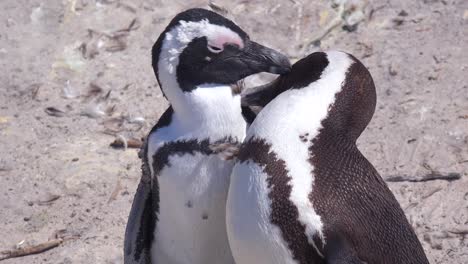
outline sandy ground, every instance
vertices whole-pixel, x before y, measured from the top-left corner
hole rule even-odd
[[[160,32],[174,15],[184,9],[197,6],[207,7],[208,1],[156,0],[121,1],[55,0],[42,1],[1,0],[0,8],[0,251],[42,243],[54,237],[65,238],[65,242],[53,249],[40,254],[5,260],[1,263],[122,263],[122,248],[125,226],[133,195],[140,176],[140,163],[135,149],[115,149],[108,146],[116,137],[139,138],[145,135],[167,106],[156,83],[150,64],[150,48]],[[432,173],[458,173],[462,178],[451,181],[443,180],[389,183],[420,238],[431,263],[468,263],[468,0],[392,0],[375,0],[364,9],[365,19],[353,31],[337,27],[321,41],[320,48],[344,50],[353,54],[369,67],[377,87],[378,103],[374,119],[359,141],[359,146],[385,179],[399,174],[414,180]],[[253,39],[285,52],[291,57],[301,57],[300,46],[327,26],[336,14],[328,1],[231,1],[218,0],[217,4],[227,9],[238,24],[246,30]]]

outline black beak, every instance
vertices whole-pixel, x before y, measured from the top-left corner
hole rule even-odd
[[[267,72],[275,74],[283,74],[289,72],[291,68],[291,64],[288,58],[284,55],[274,50],[261,45],[255,42],[248,40],[250,41],[246,41],[246,46],[242,49],[242,53],[240,59],[249,67],[252,72]]]
[[[264,107],[277,96],[277,95],[281,93],[280,88],[280,84],[281,76],[275,80],[267,84],[251,88],[244,90],[241,94],[241,102],[242,106],[259,107]]]

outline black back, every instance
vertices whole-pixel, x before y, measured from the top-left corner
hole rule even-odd
[[[314,167],[315,180],[311,200],[318,213],[323,218],[325,225],[325,237],[340,238],[336,243],[343,243],[353,250],[360,259],[368,263],[428,263],[421,245],[398,202],[376,170],[357,148],[355,142],[370,121],[374,112],[376,99],[375,88],[372,78],[364,65],[355,58],[351,56],[354,62],[348,71],[342,91],[336,95],[334,104],[329,111],[329,117],[322,121],[323,128],[313,141],[310,150],[311,155],[310,161]]]
[[[328,116],[322,122],[322,128],[317,136],[310,141],[307,134],[298,136],[304,143],[309,145],[309,161],[313,167],[314,184],[309,197],[314,208],[324,224],[325,246],[319,239],[313,238],[319,252],[312,248],[304,235],[305,228],[298,220],[298,208],[289,201],[291,175],[284,169],[285,165],[262,139],[254,138],[244,143],[239,154],[240,162],[251,160],[263,166],[264,172],[268,174],[267,182],[272,191],[268,196],[272,201],[271,222],[279,227],[295,259],[301,264],[312,263],[416,263],[427,264],[428,261],[421,245],[398,202],[386,184],[375,169],[356,147],[356,140],[370,121],[375,109],[376,97],[374,84],[371,75],[361,62],[349,55],[353,62],[346,75],[342,90],[335,96],[335,101],[329,110]],[[319,79],[328,62],[325,52],[312,54],[293,65],[292,71],[276,80],[273,88],[275,92],[269,100],[289,89],[300,89]],[[319,257],[319,253],[324,255],[324,259]]]

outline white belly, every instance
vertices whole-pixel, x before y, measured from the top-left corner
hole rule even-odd
[[[269,189],[266,182],[267,176],[262,170],[260,166],[252,162],[243,162],[245,163],[235,165],[231,178],[226,211],[227,230],[233,256],[237,264],[289,264],[296,263],[293,259],[291,253],[281,235],[281,230],[270,222],[271,202],[268,197]]]
[[[207,156],[196,152],[195,155],[173,156],[169,158],[170,166],[166,166],[161,172],[158,178],[159,186],[160,207],[152,249],[152,259],[155,264],[206,264],[211,263],[230,264],[234,263],[229,246],[226,232],[225,217],[226,202],[229,183],[229,178],[233,165],[233,161],[225,161],[214,155]]]

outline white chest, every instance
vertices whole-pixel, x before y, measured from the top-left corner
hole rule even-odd
[[[153,180],[158,180],[159,188],[159,211],[156,215],[158,219],[154,233],[154,239],[151,252],[152,259],[155,263],[168,264],[179,264],[234,263],[228,242],[225,222],[226,202],[230,178],[234,162],[222,160],[219,155],[213,154],[209,155],[196,149],[188,152],[181,152],[169,155],[167,164],[156,175],[152,168]],[[201,140],[209,138],[215,141],[228,137],[242,141],[245,135],[245,124],[243,121],[229,128],[221,128],[215,131],[207,128],[203,129],[190,129],[184,132],[176,122],[159,130],[149,138],[148,152],[150,160],[166,142],[174,142],[197,139]]]
[[[156,212],[157,220],[151,252],[153,262],[160,264],[179,264],[234,263],[227,239],[225,217],[226,201],[231,171],[234,163],[220,159],[218,155],[208,155],[205,151],[193,150],[189,148],[170,155],[162,161],[168,161],[157,174],[151,166],[153,181],[157,179],[159,186],[159,212]],[[227,138],[231,138],[240,142],[245,138],[246,124],[242,117],[240,105],[240,96],[233,96],[229,86],[203,85],[189,93],[183,93],[178,89],[168,90],[166,94],[170,98],[174,111],[169,126],[162,127],[151,134],[148,140],[148,159],[152,164],[154,155],[166,144],[172,144],[185,141],[197,141],[209,140],[213,143]]]
[[[282,237],[281,230],[270,222],[271,208],[271,201],[268,196],[270,189],[267,184],[267,179],[268,175],[263,172],[263,168],[252,162],[248,162],[240,164],[236,164],[233,170],[227,206],[227,230],[230,244],[236,263],[277,264],[295,264],[291,253]]]
[[[195,264],[200,263],[233,263],[227,239],[225,224],[225,204],[229,183],[229,178],[233,162],[220,160],[216,155],[207,156],[200,153],[194,155],[172,156],[169,160],[171,165],[164,168],[158,178],[159,185],[160,207],[152,251],[153,260],[157,263]]]

